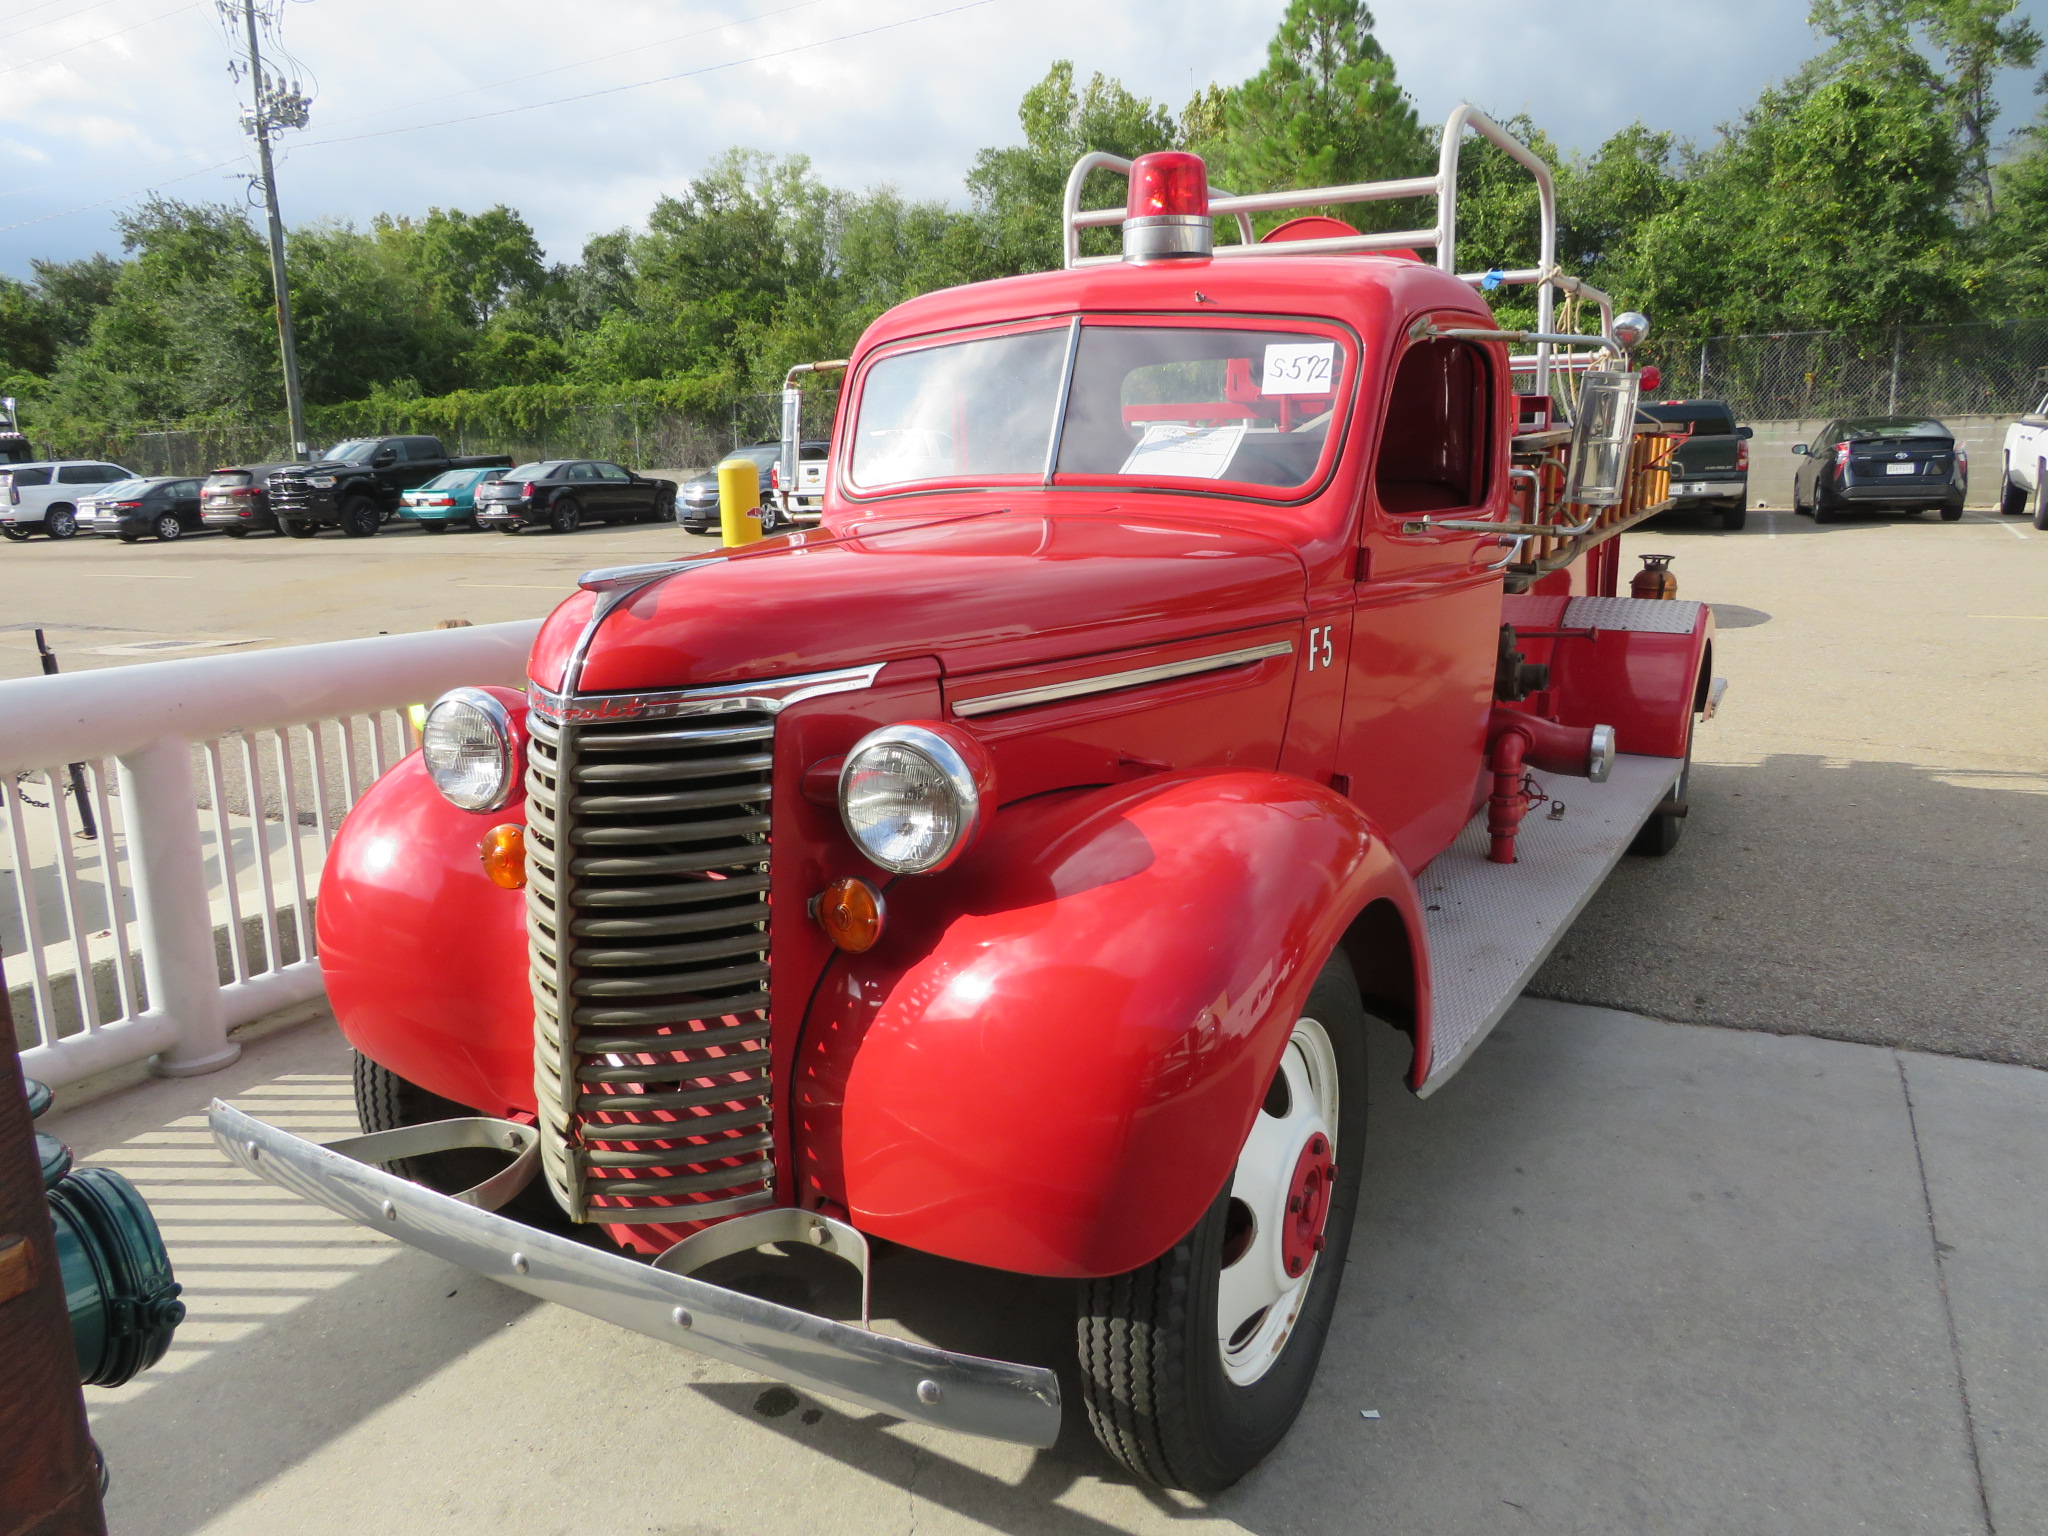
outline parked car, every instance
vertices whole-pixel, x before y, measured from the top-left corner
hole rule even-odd
[[[720,515],[717,467],[682,482],[676,504],[676,518],[688,532],[699,534],[718,532]],[[757,492],[763,512],[763,533],[773,532],[785,525],[788,517],[773,495],[773,473],[783,449],[779,440],[751,444],[727,456],[753,461],[759,478]],[[805,464],[815,462],[821,471],[829,452],[829,442],[812,440],[800,444],[800,474]],[[815,499],[808,510],[816,513]]]
[[[101,461],[48,461],[0,467],[0,536],[19,542],[40,531],[57,540],[69,539],[77,531],[77,501],[115,483],[138,478],[133,470]]]
[[[1943,521],[1961,520],[1967,491],[1967,455],[1945,424],[1927,417],[1885,416],[1831,421],[1811,443],[1793,444],[1792,452],[1805,458],[1793,478],[1793,512],[1827,523],[1849,510],[1895,510],[1916,514],[1930,506],[1939,507]]]
[[[514,534],[527,527],[548,526],[558,533],[572,532],[586,520],[625,522],[666,519],[674,514],[677,487],[672,481],[642,476],[609,461],[555,460],[530,463],[509,470],[501,479],[479,487],[475,494],[475,524]]]
[[[15,401],[12,397],[0,398],[0,466],[32,462],[36,456],[27,438],[19,430]]]
[[[2048,484],[2048,397],[2044,397],[2031,412],[2008,426],[2004,437],[2000,511],[2003,516],[2020,516],[2025,514],[2030,494],[2034,500],[2034,527],[2048,532],[2048,495],[2042,494],[2044,484]]]
[[[1740,531],[1746,524],[1748,487],[1747,480],[1751,427],[1735,425],[1732,406],[1718,399],[1643,403],[1639,408],[1644,416],[1689,428],[1690,435],[1682,442],[1672,460],[1669,494],[1677,510],[1712,512],[1724,531]]]
[[[398,514],[399,519],[416,522],[426,534],[444,533],[452,521],[475,527],[475,494],[480,486],[502,479],[508,471],[502,468],[467,468],[450,470],[414,490],[403,493]]]
[[[268,484],[270,476],[284,469],[299,467],[297,461],[220,467],[207,477],[201,489],[201,514],[204,525],[220,529],[231,537],[240,538],[253,531],[274,530],[279,526],[271,506]]]
[[[80,530],[133,543],[148,535],[164,542],[173,542],[189,531],[203,530],[201,484],[197,479],[172,477],[141,477],[118,482],[78,502],[77,523]]]
[[[291,537],[313,537],[323,528],[339,527],[348,538],[374,536],[386,517],[399,511],[401,494],[456,468],[510,467],[511,459],[503,454],[450,458],[438,437],[413,435],[363,438],[346,441],[323,453],[316,463],[287,467],[269,476],[269,498],[280,529]]]

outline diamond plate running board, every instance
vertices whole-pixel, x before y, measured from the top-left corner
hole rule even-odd
[[[1653,807],[1668,793],[1682,766],[1680,759],[1621,754],[1605,784],[1541,774],[1543,788],[1568,807],[1562,820],[1550,820],[1545,807],[1535,808],[1521,824],[1516,865],[1491,864],[1484,807],[1418,878],[1430,955],[1432,1010],[1430,1071],[1417,1093],[1427,1098],[1462,1066],[1518,996],[1625,851]]]

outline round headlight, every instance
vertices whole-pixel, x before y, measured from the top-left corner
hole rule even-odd
[[[431,779],[446,799],[464,810],[491,811],[505,805],[517,781],[513,730],[509,713],[501,702],[485,690],[465,687],[446,692],[428,711],[422,731],[422,756]]]
[[[866,856],[881,868],[906,875],[943,869],[969,846],[980,829],[991,776],[985,751],[972,738],[947,727],[899,724],[872,731],[849,752],[838,781],[842,823]]]

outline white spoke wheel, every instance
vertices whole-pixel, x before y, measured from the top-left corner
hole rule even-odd
[[[1078,1335],[1084,1398],[1097,1438],[1129,1470],[1155,1483],[1207,1493],[1229,1486],[1264,1458],[1287,1432],[1308,1394],[1340,1285],[1360,1184],[1365,1121],[1365,1019],[1350,965],[1340,951],[1325,965],[1290,1035],[1269,1088],[1225,1185],[1190,1232],[1152,1264],[1082,1286]]]

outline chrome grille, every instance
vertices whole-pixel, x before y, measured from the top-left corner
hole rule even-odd
[[[536,1078],[543,1169],[564,1209],[581,1221],[657,1223],[708,1219],[771,1204],[774,1192],[769,996],[771,777],[776,699],[715,697],[646,717],[591,721],[529,713],[527,886],[530,969],[535,1008]]]

